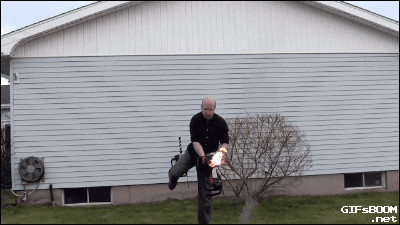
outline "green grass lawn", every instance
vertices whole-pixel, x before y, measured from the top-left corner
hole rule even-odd
[[[30,224],[39,223],[149,223],[166,224],[197,223],[197,199],[188,199],[186,200],[169,200],[158,203],[148,203],[132,205],[89,207],[64,207],[42,206],[9,206],[1,208],[1,221],[6,224],[13,223],[28,223]],[[379,193],[367,193],[342,196],[301,196],[297,197],[281,196],[277,196],[270,199],[264,199],[260,202],[255,211],[255,219],[250,223],[290,223],[312,223],[316,224],[321,223],[348,223],[372,224],[376,217],[395,217],[396,222],[391,221],[386,223],[392,224],[394,223],[399,224],[399,212],[390,214],[383,214],[379,213],[371,214],[366,214],[361,211],[357,213],[341,213],[342,206],[396,206],[399,211],[399,191],[395,192]],[[239,203],[232,201],[222,201],[215,199],[214,201],[212,219],[211,223],[217,224],[238,223],[244,203]]]

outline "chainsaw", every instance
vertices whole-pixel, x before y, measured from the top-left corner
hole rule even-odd
[[[205,189],[212,192],[214,191],[218,191],[217,193],[213,193],[206,195],[209,196],[215,196],[221,194],[221,190],[223,193],[223,184],[221,180],[221,177],[217,171],[217,178],[213,177],[213,173],[212,173],[214,168],[222,165],[221,161],[222,157],[223,154],[227,152],[225,148],[222,148],[216,152],[212,152],[207,154],[205,158],[205,164],[202,163],[202,158],[200,157],[197,158],[197,163],[196,168],[198,172],[203,174],[204,180]],[[179,139],[180,154],[175,156],[171,160],[171,167],[173,167],[173,160],[176,163],[183,154],[182,155],[181,138],[180,136]],[[186,177],[187,175],[187,171],[186,173],[181,177]]]
[[[221,163],[221,159],[222,155],[221,150],[223,150],[226,152],[226,148],[221,148],[219,151],[215,152],[208,153],[205,158],[205,164],[202,163],[202,158],[198,156],[197,163],[197,170],[198,172],[203,174],[204,180],[205,189],[208,191],[218,191],[217,193],[213,193],[206,195],[209,196],[215,196],[221,194],[221,191],[223,191],[223,184],[221,180],[221,178],[218,172],[216,172],[217,176],[217,178],[213,177],[213,169],[222,165]]]

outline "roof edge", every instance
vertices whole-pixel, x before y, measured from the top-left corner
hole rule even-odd
[[[6,55],[12,55],[14,50],[20,45],[26,42],[44,35],[58,31],[75,25],[107,14],[111,11],[115,11],[128,5],[132,5],[141,3],[144,1],[99,1],[58,15],[38,22],[9,33],[5,34],[1,36],[1,43],[2,41],[1,49],[2,53]]]
[[[20,32],[22,32],[27,29],[30,29],[36,26],[42,25],[42,24],[50,22],[50,21],[58,19],[68,15],[72,13],[75,13],[88,8],[94,6],[98,4],[104,3],[104,1],[99,1],[94,3],[93,3],[65,12],[57,15],[37,22],[23,27],[18,29],[2,35],[2,38],[7,36],[16,34]]]
[[[399,37],[399,22],[372,12],[342,1],[300,1],[303,3],[320,9],[348,19],[365,25],[392,35]]]
[[[337,1],[338,3],[346,5],[349,7],[351,7],[366,13],[382,19],[396,24],[398,25],[399,23],[400,22],[395,20],[384,16],[373,12],[363,8],[357,6],[350,3],[349,3],[342,1]]]

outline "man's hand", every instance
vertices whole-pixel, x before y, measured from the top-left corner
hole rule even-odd
[[[223,166],[228,160],[228,156],[229,144],[225,143],[223,143],[220,147],[220,148],[224,148],[228,151],[224,153],[222,159],[223,163],[224,161]]]
[[[219,147],[221,148],[225,148],[228,152],[229,150],[229,144],[224,143]]]

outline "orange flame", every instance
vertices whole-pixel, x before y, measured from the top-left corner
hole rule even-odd
[[[219,165],[225,164],[225,161],[222,160],[223,155],[227,153],[227,150],[224,148],[220,148],[215,154],[212,158],[209,163],[209,166],[213,167],[212,168],[216,166],[221,166]]]

